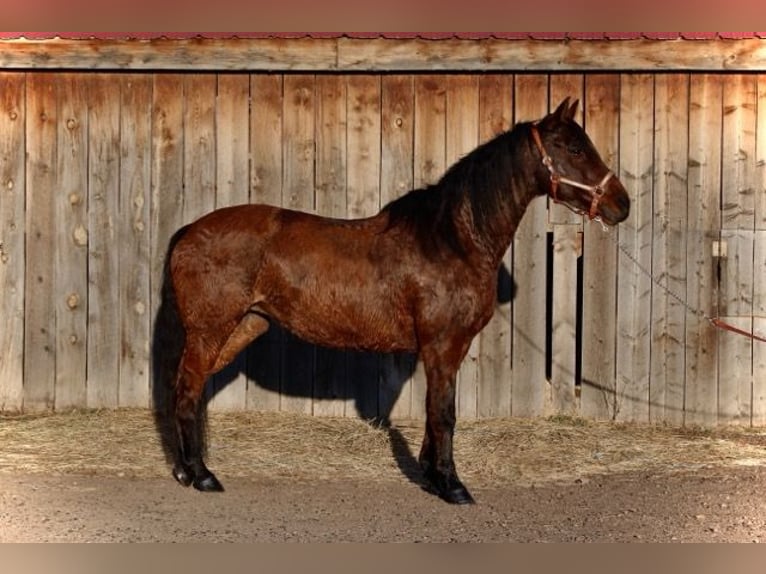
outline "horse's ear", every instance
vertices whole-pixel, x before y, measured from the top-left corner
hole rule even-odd
[[[562,121],[573,121],[576,115],[579,104],[579,100],[576,98],[570,106],[570,98],[566,97],[559,105],[553,113],[552,115]]]
[[[554,112],[551,115],[561,121],[565,121],[572,118],[569,117],[569,104],[570,98],[566,97],[558,106]],[[575,102],[576,107],[577,102]]]
[[[569,120],[573,121],[577,113],[578,105],[579,105],[579,101],[577,98],[571,105],[567,111],[566,115]],[[568,101],[568,98],[567,100],[564,101]]]

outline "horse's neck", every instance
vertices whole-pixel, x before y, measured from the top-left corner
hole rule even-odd
[[[518,135],[512,143],[512,156],[514,160],[511,165],[511,169],[507,175],[507,188],[493,191],[500,194],[502,200],[499,204],[500,208],[493,217],[489,230],[488,236],[480,238],[478,242],[482,250],[495,266],[499,267],[503,257],[510,245],[517,229],[530,203],[541,194],[541,184],[531,143],[528,138],[528,128],[522,126]]]

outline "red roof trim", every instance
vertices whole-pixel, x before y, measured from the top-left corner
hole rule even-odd
[[[641,39],[666,40],[701,40],[766,38],[766,32],[0,32],[0,40],[18,39],[41,40],[58,38],[65,39],[143,40],[162,39],[265,39],[269,38],[284,39],[299,39],[303,38],[324,39],[341,38],[364,39],[421,39],[434,40],[455,39],[550,40],[630,40]]]

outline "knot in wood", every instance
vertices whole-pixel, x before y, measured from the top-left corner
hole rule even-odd
[[[69,309],[73,310],[79,307],[80,301],[79,295],[76,293],[70,293],[67,298],[66,302]]]

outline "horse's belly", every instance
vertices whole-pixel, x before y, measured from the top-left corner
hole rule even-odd
[[[381,305],[384,301],[378,300],[375,305],[370,302],[356,302],[341,301],[325,294],[324,297],[299,296],[280,305],[270,305],[265,300],[261,306],[267,313],[288,330],[300,338],[311,343],[329,347],[385,352],[402,351],[416,352],[417,348],[413,319],[396,309],[394,305]]]

